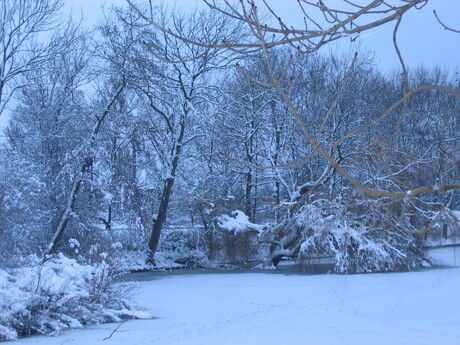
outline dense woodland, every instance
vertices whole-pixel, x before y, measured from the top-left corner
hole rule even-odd
[[[152,25],[144,25],[137,8],[116,8],[91,32],[72,22],[59,23],[59,1],[43,0],[26,9],[24,1],[2,3],[1,107],[12,117],[0,155],[0,221],[2,265],[8,265],[29,254],[49,254],[61,252],[84,260],[97,248],[102,252],[120,249],[149,253],[149,262],[154,265],[157,250],[173,260],[193,265],[218,264],[261,260],[275,264],[283,257],[304,257],[345,251],[363,264],[348,263],[340,271],[380,270],[374,266],[361,268],[373,247],[364,243],[377,243],[394,260],[393,254],[419,248],[426,233],[453,231],[460,202],[457,192],[429,193],[395,202],[389,198],[370,199],[326,161],[305,137],[279,92],[262,84],[271,80],[262,52],[236,54],[227,49],[203,50],[191,43],[169,35]],[[286,74],[285,86],[304,123],[332,158],[365,186],[385,191],[401,191],[418,186],[459,184],[459,99],[452,93],[434,89],[420,92],[401,102],[409,84],[411,89],[426,85],[439,85],[460,92],[459,74],[439,68],[409,70],[407,81],[399,71],[382,73],[373,63],[372,54],[360,52],[355,56],[330,52],[321,52],[301,55],[286,45],[268,50],[275,74]],[[217,10],[181,14],[156,7],[150,15],[160,24],[196,42],[245,39],[246,29]],[[391,264],[387,258],[376,264],[392,269],[415,264],[405,255]],[[399,101],[398,106],[380,122],[379,117]]]

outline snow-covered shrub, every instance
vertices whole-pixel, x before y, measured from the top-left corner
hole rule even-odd
[[[73,259],[66,258],[61,253],[43,262],[35,258],[35,265],[12,269],[8,271],[0,270],[0,341],[16,339],[18,335],[41,334],[57,334],[62,330],[81,327],[85,325],[106,322],[117,322],[126,317],[150,317],[150,314],[136,311],[123,297],[122,288],[111,283],[111,269],[104,261],[96,265],[80,265]]]
[[[426,230],[428,230],[424,235],[424,241],[427,246],[437,246],[457,244],[460,243],[460,211],[442,207],[440,211],[432,212],[430,227]]]
[[[220,215],[216,218],[219,228],[227,231],[231,231],[235,234],[243,232],[252,232],[259,233],[264,230],[264,226],[250,222],[249,217],[242,211],[237,210],[232,212],[230,216],[225,214]]]
[[[162,238],[160,242],[159,249],[156,255],[156,267],[175,268],[183,267],[186,268],[209,268],[211,265],[206,253],[207,245],[203,236],[203,232],[201,228],[188,227],[184,228],[180,227],[165,228],[162,234]]]
[[[266,225],[257,224],[250,221],[248,216],[243,212],[239,210],[235,210],[230,213],[230,215],[224,214],[217,216],[214,221],[214,241],[218,243],[216,247],[220,257],[219,259],[221,264],[230,264],[240,266],[250,263],[258,262],[262,260],[261,251],[261,246],[258,239],[260,235],[266,230]]]
[[[147,250],[139,250],[135,251],[129,250],[120,250],[118,254],[112,260],[112,266],[116,271],[125,272],[147,271],[152,268],[147,262]]]
[[[109,265],[111,274],[120,274],[131,271],[136,265],[138,267],[139,251],[128,251],[121,242],[115,241],[111,241],[110,238],[104,238],[102,236],[100,241],[91,243],[87,241],[80,241],[74,238],[70,238],[67,245],[62,249],[65,249],[65,256],[76,259],[78,263],[88,265]],[[80,244],[83,242],[84,245]]]
[[[391,222],[384,222],[373,220],[370,214],[356,214],[357,210],[350,208],[348,204],[337,200],[332,202],[324,200],[318,200],[314,203],[302,206],[293,217],[284,222],[281,226],[288,232],[295,235],[298,239],[293,238],[298,244],[298,258],[307,261],[312,258],[323,257],[332,257],[335,261],[335,271],[339,273],[381,272],[415,268],[425,266],[428,262],[417,240],[410,234],[396,227],[388,228]],[[372,212],[367,208],[367,212]]]
[[[205,227],[198,226],[178,227],[168,227],[164,229],[156,256],[156,267],[173,268],[204,268],[226,266],[231,265],[236,266],[243,265],[249,262],[260,261],[257,234],[266,228],[261,225],[251,223],[246,215],[240,211],[234,211],[229,214],[222,214],[215,217],[207,223]]]

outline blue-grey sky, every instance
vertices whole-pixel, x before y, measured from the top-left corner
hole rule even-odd
[[[460,0],[429,0],[427,5],[420,10],[409,11],[406,15],[400,26],[398,37],[400,49],[405,61],[409,68],[421,65],[446,67],[454,71],[458,71],[460,67],[460,34],[448,31],[438,24],[433,14],[433,8],[446,24],[460,31]],[[336,49],[343,50],[356,50],[359,44],[362,49],[374,52],[377,66],[385,71],[398,67],[398,60],[394,51],[392,37],[394,22],[366,33],[353,43],[348,39],[342,41]],[[65,5],[63,11],[68,13],[71,9],[76,20],[82,15],[84,19],[83,25],[90,27],[98,23],[103,17],[104,10],[108,11],[112,6],[126,5],[126,0],[64,0]],[[298,26],[302,25],[301,16],[296,0],[268,0],[286,23]],[[204,4],[199,0],[162,0],[168,5],[174,5],[186,12]],[[0,116],[0,134],[7,122],[7,116]],[[340,4],[341,0],[328,0],[324,3],[333,5]],[[369,1],[357,0],[357,2],[364,4]]]
[[[448,24],[460,31],[460,0],[429,0],[427,5],[420,10],[414,10],[407,12],[400,26],[398,40],[402,54],[407,64],[412,67],[422,64],[428,66],[440,65],[455,68],[460,65],[460,34],[447,31],[438,24],[433,14],[433,9],[437,10],[438,15]],[[363,34],[360,39],[352,43],[348,40],[344,40],[340,45],[341,49],[352,49],[359,44],[363,48],[375,52],[376,61],[382,69],[387,70],[399,64],[393,48],[392,33],[395,23],[390,23],[385,26]],[[113,5],[125,5],[127,0],[65,0],[67,10],[72,7],[75,15],[82,13],[85,18],[86,25],[94,25],[102,16],[102,7],[109,8]],[[269,0],[269,2],[286,23],[302,26],[302,17],[296,0]],[[171,5],[176,4],[176,6],[186,11],[203,5],[202,0],[162,0],[166,4]],[[336,5],[343,0],[325,0],[326,4]],[[368,0],[357,0],[356,2],[362,4],[368,3]],[[153,0],[154,4],[161,1]]]

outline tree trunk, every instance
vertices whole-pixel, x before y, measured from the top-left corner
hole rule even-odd
[[[163,190],[160,204],[156,218],[154,222],[151,234],[148,245],[149,250],[148,255],[148,262],[153,265],[155,265],[154,256],[157,250],[162,229],[166,220],[169,203],[172,190],[174,183],[174,178],[168,178],[165,183]]]
[[[252,184],[252,172],[250,169],[246,174],[246,179],[245,198],[245,211],[246,215],[250,218],[252,217],[251,198]]]
[[[171,164],[171,171],[169,176],[167,176],[163,189],[160,203],[156,218],[154,221],[152,230],[148,245],[148,257],[147,262],[155,267],[155,262],[154,257],[157,250],[162,229],[166,220],[171,194],[175,179],[184,136],[185,128],[185,117],[181,122],[179,135],[172,153],[173,153]]]

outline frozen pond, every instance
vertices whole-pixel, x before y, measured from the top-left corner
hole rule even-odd
[[[448,266],[452,266],[459,267],[460,265],[460,246],[456,245],[454,246],[450,246],[435,248],[431,248],[426,251],[429,256],[437,260],[440,264]]]
[[[57,337],[30,337],[11,344],[36,344],[47,345],[70,344],[141,345],[145,344],[174,345],[280,345],[284,344],[339,345],[416,345],[455,345],[460,344],[460,301],[457,297],[460,289],[460,268],[450,268],[399,273],[344,275],[325,274],[321,275],[293,274],[286,272],[263,273],[246,271],[209,274],[203,271],[172,272],[159,272],[133,275],[141,280],[135,293],[135,300],[159,319],[129,321],[123,324],[106,324],[81,330],[66,331]]]

